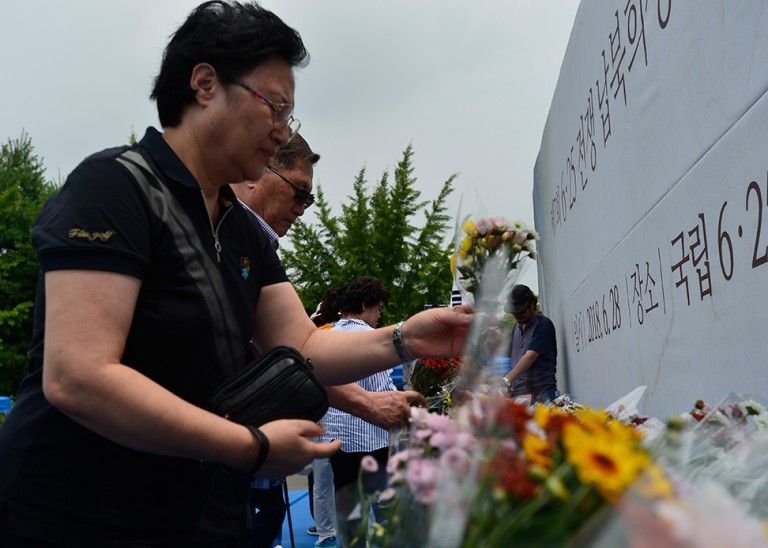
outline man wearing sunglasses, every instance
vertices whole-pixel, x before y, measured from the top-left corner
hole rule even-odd
[[[315,198],[312,193],[313,165],[319,161],[320,155],[312,151],[305,139],[299,133],[294,133],[286,145],[280,148],[260,179],[256,181],[248,181],[231,185],[237,197],[257,218],[274,247],[278,248],[278,239],[286,234],[298,217],[302,216],[307,208],[314,203]]]
[[[280,148],[260,179],[231,185],[241,203],[254,214],[274,247],[278,247],[278,239],[286,234],[293,224],[315,200],[312,190],[313,166],[320,159],[320,155],[312,151],[305,139],[298,133],[291,133],[287,144]],[[407,426],[407,420],[410,415],[410,405],[427,405],[422,396],[415,392],[368,392],[355,383],[327,388],[331,405],[340,410],[360,417],[374,425],[386,429]],[[282,502],[281,482],[270,482],[254,482],[249,493],[254,530],[250,547],[271,546],[270,540],[280,533],[285,512]],[[318,526],[309,532],[320,537],[315,546],[335,546],[335,531],[333,527],[333,505],[326,507],[322,504],[314,510],[321,515],[315,515]],[[210,536],[211,515],[205,525],[196,546],[219,544],[222,537]],[[318,466],[327,465],[327,469],[322,478],[315,478],[320,484],[316,491],[330,490],[333,484],[330,462],[326,459]]]

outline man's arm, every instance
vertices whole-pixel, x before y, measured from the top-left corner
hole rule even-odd
[[[538,358],[540,354],[539,352],[532,350],[528,350],[513,367],[511,371],[505,377],[512,383],[528,370]]]
[[[358,417],[374,425],[388,430],[392,428],[407,426],[410,415],[410,408],[412,404],[426,406],[426,400],[420,393],[413,391],[399,391],[369,392],[354,382],[346,385],[327,387],[330,405],[345,412]]]

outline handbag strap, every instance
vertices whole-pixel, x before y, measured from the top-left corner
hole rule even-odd
[[[244,338],[240,326],[228,320],[233,316],[226,294],[226,285],[221,277],[220,268],[205,254],[198,254],[197,249],[205,249],[208,244],[200,240],[185,209],[157,172],[159,169],[141,153],[141,149],[129,149],[117,157],[117,162],[123,166],[134,179],[147,200],[155,215],[160,218],[172,215],[178,222],[165,224],[177,244],[177,248],[186,263],[199,263],[212,282],[201,288],[201,296],[205,301],[207,308],[213,316],[212,321],[217,325],[226,325],[231,332],[230,336],[215,339],[216,351],[219,356],[225,374],[230,375],[239,371],[246,358],[245,352],[240,350],[240,346],[230,344],[230,340],[240,340]]]

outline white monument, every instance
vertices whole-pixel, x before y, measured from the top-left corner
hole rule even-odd
[[[540,234],[539,281],[542,309],[557,327],[561,388],[591,406],[605,406],[639,385],[648,385],[640,410],[662,417],[685,411],[700,397],[713,404],[731,391],[768,396],[768,139],[768,7],[763,0],[682,2],[670,0],[583,0],[579,7],[550,110],[535,169],[533,194],[536,228]]]

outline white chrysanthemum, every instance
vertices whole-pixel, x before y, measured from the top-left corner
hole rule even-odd
[[[745,409],[749,415],[756,416],[763,416],[767,415],[766,410],[761,404],[753,400],[745,400],[742,404]]]

